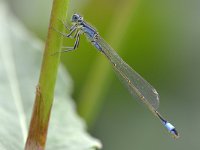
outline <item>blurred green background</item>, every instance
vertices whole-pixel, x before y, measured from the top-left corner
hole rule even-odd
[[[68,18],[75,12],[82,14],[87,21],[97,28],[102,37],[121,55],[123,59],[139,73],[156,88],[160,95],[160,107],[159,111],[170,121],[175,125],[181,136],[178,140],[172,139],[156,118],[144,107],[132,98],[117,78],[112,70],[111,66],[103,55],[96,51],[86,39],[82,35],[80,46],[77,51],[63,54],[62,59],[74,82],[74,90],[73,97],[76,101],[79,112],[87,121],[91,133],[102,141],[104,150],[126,150],[133,149],[142,150],[147,149],[151,150],[158,149],[166,150],[170,149],[181,150],[195,150],[200,149],[200,99],[200,78],[200,0],[150,0],[71,0]],[[52,3],[52,0],[47,0],[43,1],[37,0],[33,1],[29,0],[8,0],[12,11],[26,26],[30,30],[45,41]],[[73,44],[73,41],[67,40],[66,45]]]

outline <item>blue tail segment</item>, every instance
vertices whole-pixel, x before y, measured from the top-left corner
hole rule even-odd
[[[177,131],[173,125],[166,120],[156,111],[155,112],[160,120],[161,120],[162,123],[168,131],[169,132],[171,133],[174,138],[178,138],[179,136],[178,132]]]

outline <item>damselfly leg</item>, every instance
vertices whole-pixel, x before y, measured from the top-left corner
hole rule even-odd
[[[70,38],[75,39],[75,42],[73,47],[63,47],[61,48],[66,50],[62,50],[54,53],[51,55],[54,55],[61,52],[65,52],[72,51],[78,48],[80,40],[80,34],[82,34],[81,30],[78,28],[76,24],[72,26],[69,28],[69,27],[63,20],[59,19],[65,27],[67,29],[70,31],[68,34],[61,32],[55,28],[53,26],[52,28],[57,32],[61,34],[62,36]],[[71,35],[74,34],[74,36]]]
[[[81,31],[81,30],[78,31],[77,29],[77,32],[74,37],[76,39],[73,47],[62,47],[62,49],[66,49],[59,52],[66,52],[76,50],[78,48],[80,40],[80,36],[82,32]]]

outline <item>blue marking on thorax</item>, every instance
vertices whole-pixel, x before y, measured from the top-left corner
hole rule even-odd
[[[88,24],[84,22],[82,22],[81,25],[82,25],[82,29],[86,35],[92,43],[98,50],[102,51],[102,47],[96,42],[95,42],[94,38],[96,34],[98,34],[96,30]]]
[[[82,22],[81,25],[83,26],[82,29],[87,36],[90,40],[93,40],[94,37],[97,33],[97,31],[92,27],[88,24],[84,22]]]

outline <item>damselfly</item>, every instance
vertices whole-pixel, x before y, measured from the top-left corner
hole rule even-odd
[[[68,27],[63,21],[63,23],[68,30],[70,31],[69,34],[62,33],[60,32],[64,37],[67,37],[76,39],[76,40],[73,47],[65,47],[66,49],[59,52],[66,52],[74,50],[78,48],[81,34],[84,34],[89,40],[99,51],[105,55],[112,65],[116,73],[121,80],[125,85],[131,94],[132,96],[136,96],[139,97],[139,100],[144,103],[155,116],[160,120],[167,130],[171,133],[174,138],[178,138],[180,136],[179,135],[174,126],[161,116],[159,112],[157,110],[159,106],[159,96],[157,92],[153,86],[152,86],[135,71],[125,62],[122,59],[113,49],[110,45],[105,42],[100,36],[97,31],[86,22],[82,19],[84,18],[78,14],[74,14],[72,17],[71,21],[73,25],[69,28]]]

